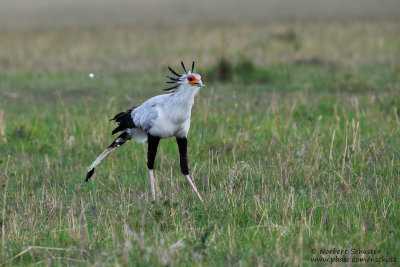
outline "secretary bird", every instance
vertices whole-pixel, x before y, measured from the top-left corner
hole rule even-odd
[[[195,63],[193,61],[191,70],[187,71],[182,61],[181,64],[185,73],[180,75],[168,66],[168,68],[176,77],[165,76],[170,80],[166,82],[175,86],[165,89],[169,94],[159,95],[149,99],[139,106],[127,110],[116,115],[112,120],[116,121],[118,125],[111,133],[121,132],[111,145],[93,162],[89,168],[85,181],[87,182],[93,174],[96,166],[114,149],[122,145],[129,140],[133,139],[138,142],[148,142],[147,163],[150,178],[152,195],[153,200],[155,200],[155,193],[154,178],[153,174],[155,157],[160,139],[175,137],[179,148],[181,172],[186,178],[201,202],[203,201],[189,175],[187,156],[187,137],[190,126],[191,110],[194,103],[194,98],[200,88],[204,86],[201,80],[201,76],[193,72]]]

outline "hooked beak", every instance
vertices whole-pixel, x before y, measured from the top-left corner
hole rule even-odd
[[[200,80],[194,83],[194,84],[200,87],[206,86],[201,82],[203,81]]]

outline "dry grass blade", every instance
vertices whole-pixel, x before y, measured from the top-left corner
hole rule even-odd
[[[87,250],[78,249],[72,248],[62,248],[50,247],[34,246],[30,246],[28,247],[13,257],[9,259],[6,261],[7,263],[11,262],[15,259],[23,255],[33,249],[45,250],[64,251],[72,251],[87,252]],[[74,259],[72,260],[80,261],[82,260],[78,260]],[[61,259],[60,257],[59,259]]]

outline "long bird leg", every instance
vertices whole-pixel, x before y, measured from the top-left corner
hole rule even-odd
[[[152,198],[154,201],[155,199],[155,188],[154,181],[153,170],[151,169],[149,169],[150,180],[151,184]]]
[[[185,176],[195,192],[200,201],[203,202],[203,201],[199,193],[198,192],[196,187],[193,183],[189,176],[190,175],[185,175]]]
[[[192,187],[197,196],[202,203],[203,201],[200,195],[197,190],[196,186],[193,183],[189,175],[188,167],[187,154],[187,138],[185,137],[183,138],[176,138],[179,150],[180,158],[180,165],[182,174],[186,177],[189,183]]]
[[[155,199],[155,189],[153,172],[154,166],[154,162],[157,151],[157,149],[159,142],[160,138],[148,134],[148,147],[147,160],[147,164],[149,171],[151,185],[152,197],[154,201]]]

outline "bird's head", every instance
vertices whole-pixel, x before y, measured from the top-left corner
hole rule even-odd
[[[168,65],[168,68],[176,77],[165,76],[170,80],[165,83],[173,84],[177,84],[174,86],[163,90],[166,91],[176,91],[179,87],[181,85],[188,85],[191,87],[198,89],[206,85],[202,84],[201,75],[193,72],[195,63],[193,61],[191,70],[187,71],[182,61],[181,60],[181,64],[185,73],[181,75],[179,74],[170,67]]]

